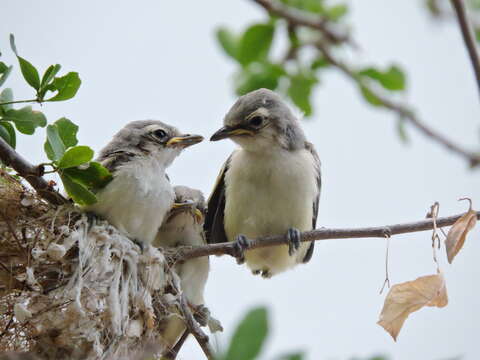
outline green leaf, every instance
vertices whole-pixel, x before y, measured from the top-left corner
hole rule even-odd
[[[67,150],[57,164],[59,168],[64,169],[78,166],[89,162],[93,158],[94,152],[90,147],[86,146],[76,146]]]
[[[331,7],[326,10],[326,16],[333,21],[337,21],[347,14],[348,10],[348,6],[345,4],[338,4]]]
[[[216,36],[219,43],[225,52],[227,54],[234,59],[237,59],[237,54],[239,39],[235,35],[235,34],[228,29],[224,27],[219,27],[216,31]]]
[[[2,71],[0,71],[1,76],[0,77],[0,86],[2,86],[5,82],[10,74],[13,67],[14,66],[10,66],[5,68],[2,67]],[[0,64],[2,64],[6,66],[3,62],[0,62]]]
[[[237,327],[230,343],[228,350],[224,359],[227,360],[253,360],[258,356],[266,339],[268,332],[267,310],[263,306],[250,311],[240,323]]]
[[[23,76],[27,83],[31,86],[37,91],[40,87],[40,80],[39,75],[37,70],[30,62],[23,58],[19,56],[15,44],[14,35],[10,33],[10,44],[13,51],[17,57],[20,67]]]
[[[104,167],[100,163],[96,162],[90,162],[89,167],[85,169],[73,168],[65,169],[63,172],[67,174],[77,182],[90,189],[99,189],[103,187],[113,179],[112,174]]]
[[[363,85],[360,85],[360,91],[365,100],[372,105],[375,106],[380,107],[378,106],[383,106],[383,104],[379,98],[367,87]]]
[[[315,70],[323,68],[328,67],[330,64],[326,59],[322,57],[317,57],[319,58],[314,59],[310,66],[311,70]]]
[[[16,135],[14,127],[8,122],[4,121],[0,121],[0,137],[2,137],[11,147],[15,149],[16,147]]]
[[[57,127],[60,137],[66,148],[71,147],[77,145],[78,141],[76,136],[78,131],[78,126],[65,117],[63,117],[52,124]]]
[[[265,62],[266,63],[254,63],[243,69],[241,71],[235,78],[235,86],[237,95],[242,95],[254,90],[261,88],[267,88],[273,90],[277,88],[280,78],[286,74],[286,73],[282,66]]]
[[[86,187],[76,181],[72,178],[66,173],[62,172],[60,175],[62,181],[65,189],[68,195],[78,204],[82,206],[92,205],[97,202],[95,194],[87,189]]]
[[[48,67],[43,76],[41,81],[39,94],[39,98],[42,99],[49,88],[48,86],[50,83],[54,78],[60,69],[62,67],[58,64],[54,65],[52,65]]]
[[[274,33],[274,24],[254,24],[245,31],[240,41],[236,58],[244,66],[245,66],[255,61],[263,60],[267,58],[272,42]]]
[[[359,75],[370,78],[379,82],[385,89],[393,91],[400,91],[405,89],[406,80],[405,75],[401,68],[395,65],[391,65],[387,70],[383,72],[375,68],[371,67],[365,69],[359,72]]]
[[[47,125],[47,140],[45,144],[45,151],[49,159],[53,161],[57,161],[62,158],[65,152],[65,146],[60,137],[57,126],[52,125]],[[48,148],[47,146],[48,143]]]
[[[13,93],[12,89],[8,88],[5,88],[0,94],[0,103],[10,102],[13,101]],[[6,111],[12,108],[12,104],[6,104],[0,106],[3,110],[4,111]]]
[[[25,134],[30,135],[34,133],[37,127],[45,127],[47,123],[46,118],[44,114],[38,111],[34,111],[31,106],[27,106],[17,110],[12,108],[6,111],[4,115],[2,116],[2,120],[14,122],[15,126],[19,132]]]
[[[313,74],[309,73],[299,73],[290,77],[290,85],[288,89],[288,94],[296,106],[298,106],[304,113],[308,118],[312,113],[312,108],[310,100],[311,95],[313,86],[317,83],[317,80]]]
[[[63,77],[55,78],[52,84],[54,90],[51,91],[59,91],[56,95],[51,98],[45,101],[62,101],[67,100],[75,96],[81,84],[81,81],[77,72],[70,72]]]

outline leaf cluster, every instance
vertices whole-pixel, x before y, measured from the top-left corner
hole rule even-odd
[[[37,128],[46,128],[46,141],[44,147],[45,154],[50,161],[44,164],[51,167],[53,171],[59,174],[65,189],[74,202],[80,205],[89,205],[96,202],[95,191],[110,181],[112,176],[107,169],[97,162],[92,161],[94,154],[93,150],[87,146],[79,146],[77,138],[78,126],[68,119],[64,117],[47,126],[47,117],[39,110],[33,110],[31,105],[25,106],[19,109],[14,108],[14,104],[25,103],[38,103],[63,101],[73,99],[82,83],[77,72],[70,72],[61,76],[57,76],[61,68],[59,64],[51,65],[47,68],[41,78],[38,70],[30,61],[19,55],[14,37],[11,33],[10,38],[11,49],[17,58],[19,67],[25,81],[35,92],[35,98],[28,100],[14,100],[12,88],[6,88],[0,91],[0,137],[14,149],[17,144],[17,136],[16,131],[26,135],[33,135]],[[0,61],[0,89],[4,84],[12,71],[13,66]]]

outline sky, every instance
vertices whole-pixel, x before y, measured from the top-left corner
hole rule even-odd
[[[83,85],[72,101],[42,105],[42,110],[51,122],[65,115],[79,125],[79,142],[98,150],[128,121],[143,119],[157,119],[176,126],[183,131],[209,136],[221,126],[223,116],[235,100],[232,88],[232,75],[236,67],[219,49],[214,38],[214,29],[221,24],[237,30],[265,17],[263,11],[249,0],[179,2],[175,1],[123,1],[1,0],[0,45],[4,62],[15,63],[8,45],[8,33],[15,33],[18,52],[43,71],[49,64],[60,63],[63,71],[78,71]],[[478,256],[480,248],[479,227],[471,232],[463,249],[452,265],[447,264],[442,247],[440,265],[446,276],[449,299],[447,308],[424,308],[408,317],[396,343],[376,322],[386,296],[378,293],[384,280],[385,242],[381,239],[328,240],[318,243],[312,261],[268,280],[255,277],[229,257],[213,257],[205,297],[212,314],[221,321],[226,331],[215,338],[217,346],[225,346],[237,322],[248,309],[260,305],[268,305],[271,332],[261,359],[271,359],[281,353],[304,349],[308,359],[340,360],[383,353],[395,360],[442,360],[459,356],[466,360],[478,358],[480,325],[478,302],[480,294]],[[308,138],[317,147],[322,163],[323,182],[318,227],[355,227],[381,225],[421,220],[435,200],[440,202],[440,215],[451,215],[466,211],[466,204],[456,200],[467,195],[480,207],[480,172],[470,170],[464,161],[408,126],[409,145],[402,144],[396,133],[395,115],[366,105],[351,83],[340,74],[331,71],[321,78],[322,86],[314,92],[315,116],[302,123]],[[440,25],[431,21],[422,7],[423,1],[352,0],[348,21],[361,49],[350,57],[355,63],[386,65],[396,61],[408,72],[408,93],[404,99],[412,104],[424,122],[465,146],[478,149],[480,108],[473,74],[458,29],[454,23]],[[170,168],[169,173],[173,183],[199,188],[208,196],[223,161],[235,147],[229,140],[213,143],[206,141],[185,151]],[[435,273],[431,250],[430,232],[394,236],[390,243],[389,271],[392,284]],[[42,148],[45,137],[44,128],[33,136],[19,135],[18,152],[34,162],[46,161]],[[7,83],[14,89],[16,99],[32,98],[32,94],[17,69]],[[202,359],[198,345],[190,339],[180,354],[179,359]]]

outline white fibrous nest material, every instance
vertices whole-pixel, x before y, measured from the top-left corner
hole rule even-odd
[[[105,221],[91,220],[70,205],[54,208],[21,185],[17,180],[4,172],[0,172],[0,352],[31,352],[41,359],[139,359],[149,351],[152,356],[163,351],[159,337],[165,319],[175,311],[172,307],[172,295],[167,292],[172,279],[172,273],[163,254],[156,248],[148,247],[143,250]]]

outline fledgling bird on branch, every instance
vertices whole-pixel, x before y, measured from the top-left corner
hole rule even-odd
[[[180,246],[198,246],[206,244],[203,228],[205,210],[205,201],[201,191],[184,186],[174,186],[175,200],[171,209],[159,231],[153,244],[154,246],[166,248],[172,248]],[[204,302],[204,291],[208,276],[209,270],[209,260],[208,256],[204,256],[188,260],[184,262],[175,265],[175,271],[180,279],[180,286],[189,304],[198,309],[199,307],[206,310],[203,306]],[[187,330],[183,320],[174,316],[166,324],[165,329],[162,333],[162,337],[165,343],[168,348],[173,348],[182,335]]]
[[[200,135],[181,134],[176,128],[156,120],[132,121],[118,132],[113,138],[101,151],[97,160],[112,173],[113,179],[96,194],[98,201],[85,209],[105,218],[113,225],[143,247],[152,243],[166,215],[172,206],[174,199],[174,191],[166,174],[166,169],[181,152],[185,148],[204,140]]]
[[[320,175],[320,161],[312,144],[307,141],[298,121],[289,108],[276,93],[266,89],[260,89],[241,96],[224,117],[224,126],[209,139],[213,141],[229,138],[241,146],[228,158],[220,172],[214,189],[208,201],[208,212],[204,223],[208,243],[218,243],[226,241],[236,241],[239,249],[243,250],[248,249],[248,239],[269,235],[286,234],[289,245],[260,248],[245,251],[244,259],[254,274],[259,274],[268,278],[300,263],[306,263],[311,259],[314,248],[314,242],[300,242],[300,231],[312,230],[316,225],[321,184]]]

